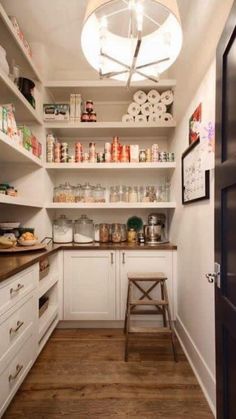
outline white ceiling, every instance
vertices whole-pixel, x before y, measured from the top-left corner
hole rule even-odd
[[[41,44],[41,48],[33,49],[37,51],[44,51],[44,76],[48,79],[84,79],[99,78],[84,59],[80,44],[80,33],[85,11],[87,0],[1,0],[8,14],[15,15],[24,31],[26,38],[32,43]],[[184,40],[182,51],[177,61],[169,71],[169,76],[177,78],[180,87],[185,86],[190,74],[194,81],[193,86],[199,81],[213,58],[218,40],[233,0],[177,0],[179,7],[183,30]]]

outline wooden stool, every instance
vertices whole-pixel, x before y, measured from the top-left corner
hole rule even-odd
[[[126,310],[125,316],[124,333],[126,334],[125,351],[125,361],[128,361],[128,355],[129,335],[133,333],[141,333],[146,334],[150,333],[154,334],[163,333],[168,333],[171,338],[174,359],[177,363],[177,354],[174,341],[174,331],[172,325],[166,282],[167,278],[164,273],[128,273],[128,286]],[[130,316],[137,314],[142,315],[161,314],[163,318],[163,327],[150,328],[140,327],[132,327],[130,324]],[[150,292],[154,290],[160,284],[161,300],[155,300],[150,296]],[[133,299],[132,295],[132,287],[135,286],[142,294],[138,300]],[[135,308],[139,306],[154,306],[152,310],[139,310]],[[142,287],[142,282],[150,282],[153,284],[146,290]]]

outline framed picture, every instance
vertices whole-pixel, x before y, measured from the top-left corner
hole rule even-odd
[[[202,117],[202,104],[200,103],[198,107],[197,107],[192,115],[189,120],[189,144],[191,144],[200,139],[200,129]]]
[[[182,203],[186,204],[194,202],[205,199],[209,199],[210,195],[209,170],[205,171],[202,167],[202,153],[200,145],[200,139],[196,140],[198,141],[194,141],[182,155]]]

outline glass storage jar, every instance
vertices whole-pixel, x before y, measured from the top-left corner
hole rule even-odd
[[[82,198],[82,188],[80,184],[79,183],[76,187],[75,185],[74,192],[75,198],[75,202],[80,202]]]
[[[101,223],[99,226],[99,232],[100,242],[103,243],[108,243],[110,240],[110,226],[109,224]]]
[[[60,186],[56,186],[58,187],[54,187],[53,192],[53,202],[61,202],[59,201],[60,193],[59,195],[60,190]]]
[[[73,224],[72,220],[68,220],[65,215],[61,215],[59,218],[53,221],[53,242],[56,243],[71,243],[73,240]]]
[[[137,187],[131,187],[129,191],[129,202],[136,203],[134,202],[138,202],[138,191]]]
[[[90,202],[94,202],[93,187],[88,183],[84,183],[86,184],[82,186],[82,202],[88,203]]]
[[[99,184],[98,183],[95,187],[93,193],[94,191],[94,201],[97,203],[104,203],[105,201],[105,188],[103,187]]]
[[[127,241],[127,229],[126,224],[121,224],[121,242],[123,242]]]
[[[120,243],[121,241],[121,225],[117,223],[113,223],[115,224],[112,224],[111,229],[111,239],[113,243]]]
[[[67,182],[63,185],[61,185],[60,198],[60,202],[66,202],[71,203],[75,202],[75,198],[74,191],[73,187],[70,185],[71,184]]]
[[[119,202],[119,188],[116,186],[111,186],[110,189],[110,202]]]
[[[74,242],[79,243],[90,243],[94,241],[94,225],[93,220],[89,219],[86,215],[82,215],[79,219],[75,221],[74,234]]]

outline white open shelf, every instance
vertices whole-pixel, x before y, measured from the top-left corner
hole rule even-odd
[[[61,137],[79,137],[77,136],[86,137],[112,137],[115,135],[128,137],[129,136],[137,136],[142,137],[146,136],[150,137],[155,136],[160,136],[167,137],[176,125],[175,119],[171,121],[163,123],[156,124],[148,123],[135,123],[113,122],[102,122],[90,123],[86,122],[82,123],[61,122],[44,122],[44,127],[50,130],[53,130],[55,134]]]
[[[156,162],[158,163],[151,162],[146,163],[45,163],[45,168],[49,170],[109,170],[107,169],[114,170],[143,170],[152,169],[159,170],[176,169],[176,162]]]
[[[26,123],[35,123],[42,124],[42,121],[40,117],[37,112],[26,99],[17,87],[12,81],[5,73],[0,70],[0,84],[1,104],[8,103],[13,103],[15,108],[15,114],[17,122]]]
[[[0,34],[1,44],[7,39],[7,48],[11,50],[7,52],[7,56],[14,56],[15,60],[21,65],[22,61],[27,69],[30,75],[35,79],[39,81],[42,81],[40,74],[34,63],[32,58],[28,55],[14,30],[13,26],[6,12],[0,3]],[[21,62],[19,63],[18,60],[20,56]]]
[[[162,79],[157,83],[148,81],[136,82],[132,82],[131,86],[127,88],[125,83],[113,80],[91,80],[69,81],[64,80],[56,81],[46,81],[44,85],[49,89],[55,101],[62,101],[69,98],[71,93],[78,93],[82,95],[82,97],[96,101],[130,101],[136,91],[140,89],[146,92],[152,89],[157,89],[160,93],[168,89],[174,89],[176,85],[176,80],[168,79]]]
[[[8,136],[0,130],[0,161],[2,162],[15,163],[33,163],[39,166],[42,166],[42,163],[40,159],[27,150],[21,146],[20,146],[13,140]]]
[[[110,203],[50,203],[45,206],[48,209],[146,209],[153,208],[157,209],[160,208],[164,209],[171,208],[176,208],[176,202],[157,202],[145,203],[141,202],[137,203],[124,203],[120,202],[116,203],[112,203],[108,202]]]
[[[43,204],[42,204],[38,202],[34,202],[24,198],[16,196],[16,197],[0,194],[0,204],[4,204],[22,206],[36,208],[43,208]]]
[[[40,341],[55,318],[57,316],[58,312],[58,305],[51,304],[50,306],[50,303],[48,307],[46,310],[39,319],[39,327],[38,342],[40,342]]]
[[[50,274],[50,270],[49,273],[46,277],[39,281],[39,287],[38,298],[40,298],[58,282],[58,277],[59,276]]]

